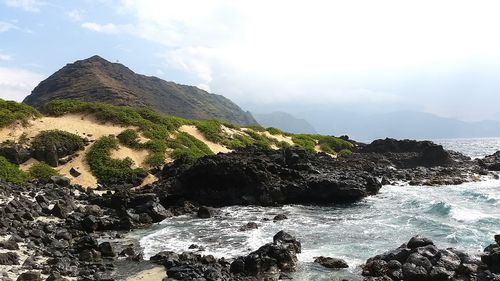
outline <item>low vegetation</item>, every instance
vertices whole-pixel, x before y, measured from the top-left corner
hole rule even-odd
[[[352,143],[343,139],[331,136],[327,136],[312,134],[291,134],[292,140],[295,145],[309,151],[314,152],[317,145],[324,152],[333,154],[342,150],[348,150],[352,149],[353,145]]]
[[[41,116],[41,114],[35,109],[25,104],[12,101],[7,101],[0,98],[0,128],[2,128],[12,124],[18,121],[25,125],[30,119]]]
[[[190,162],[191,162],[198,158],[209,155],[213,155],[213,153],[207,145],[189,134],[184,132],[180,132],[175,139],[169,140],[169,147],[174,149],[173,150],[171,155],[173,159],[178,159],[182,158]]]
[[[70,133],[65,131],[57,130],[49,130],[45,131],[41,131],[32,141],[31,144],[32,150],[39,151],[51,149],[51,147],[56,147],[64,150],[68,152],[73,152],[84,148],[84,142],[83,138],[75,134]]]
[[[105,136],[97,140],[90,148],[86,156],[86,160],[90,167],[92,173],[101,183],[110,184],[128,182],[135,178],[141,178],[147,173],[143,168],[133,168],[132,165],[134,164],[133,160],[128,157],[124,159],[115,159],[111,158],[111,150],[120,148],[117,138],[112,135]]]
[[[46,180],[50,179],[50,177],[55,176],[59,176],[60,174],[53,168],[49,165],[43,162],[39,162],[34,164],[29,168],[28,173],[31,178],[41,179]]]
[[[9,182],[18,184],[26,181],[30,178],[29,174],[21,170],[20,170],[18,166],[8,161],[5,157],[1,156],[0,157],[0,179],[4,180]]]

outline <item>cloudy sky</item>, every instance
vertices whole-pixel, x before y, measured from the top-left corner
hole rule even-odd
[[[180,1],[156,0],[102,0],[98,1],[0,0],[0,98],[22,100],[36,84],[67,63],[97,54],[111,61],[119,61],[137,72],[185,84],[191,84],[228,97],[247,109],[264,111],[322,107],[372,111],[413,110],[466,120],[500,119],[500,1],[421,0],[409,1],[394,0],[304,1],[287,1],[184,0]]]

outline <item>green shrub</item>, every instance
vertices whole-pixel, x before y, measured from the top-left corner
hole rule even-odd
[[[150,152],[147,159],[146,158],[145,164],[154,167],[163,165],[165,162],[166,157],[165,157],[167,146],[166,142],[162,140],[152,139],[143,145],[144,147],[150,151]]]
[[[249,126],[244,126],[247,128],[257,132],[262,132],[266,131],[266,129],[259,125],[247,125]]]
[[[0,128],[5,127],[17,121],[21,121],[24,125],[32,118],[41,116],[39,112],[35,109],[25,104],[12,101],[7,101],[0,98]]]
[[[206,139],[215,143],[221,143],[224,141],[225,137],[221,127],[222,125],[219,121],[215,120],[199,120],[201,121],[196,121],[195,127],[204,135]]]
[[[175,139],[169,141],[169,147],[173,148],[172,157],[174,159],[178,159],[183,158],[189,161],[193,161],[198,158],[208,155],[213,155],[213,153],[207,145],[201,141],[190,135],[184,132],[180,132]]]
[[[272,127],[268,127],[267,129],[266,127],[266,132],[267,130],[270,134],[275,135],[285,135],[285,131],[284,133],[282,130]]]
[[[326,136],[314,134],[291,134],[292,140],[296,146],[300,147],[309,151],[315,151],[315,146],[319,145],[321,150],[325,152],[333,154],[337,151],[344,149],[349,149],[353,147],[352,143],[342,139],[332,136]]]
[[[315,151],[316,141],[311,135],[305,134],[294,134],[296,135],[292,135],[292,141],[293,141],[295,145],[308,151],[313,152]]]
[[[333,154],[337,153],[329,146],[324,144],[321,144],[320,146],[320,150],[326,153]]]
[[[0,157],[0,179],[2,179],[9,182],[18,184],[21,183],[26,182],[29,178],[29,174],[21,170],[20,170],[18,166],[8,161],[5,157],[1,156]]]
[[[142,144],[138,141],[139,135],[137,131],[132,129],[127,129],[117,135],[117,137],[120,143],[128,147],[133,148],[139,149],[143,148]]]
[[[145,169],[139,168],[132,168],[133,160],[128,157],[124,159],[115,159],[111,158],[111,150],[119,148],[118,141],[113,135],[109,135],[100,138],[91,146],[86,156],[86,160],[90,167],[92,174],[100,181],[106,184],[108,184],[128,182],[131,178],[140,176],[146,173]]]
[[[234,134],[231,139],[226,142],[225,145],[230,149],[238,149],[253,145],[254,142],[253,141],[248,135],[238,134]]]
[[[69,152],[80,150],[84,148],[84,142],[83,138],[75,134],[64,131],[58,130],[45,130],[47,131],[42,131],[36,136],[34,138],[31,145],[34,150],[45,150],[49,148],[54,146],[58,147],[63,148]]]
[[[352,153],[352,151],[348,149],[343,149],[339,151],[338,155],[344,156],[349,155],[353,154]]]
[[[56,176],[60,175],[56,170],[49,165],[43,162],[39,162],[34,164],[29,168],[28,172],[31,178],[42,179],[46,180],[50,179],[51,176]]]
[[[270,149],[273,142],[272,140],[271,140],[267,137],[257,132],[253,131],[247,131],[245,132],[249,135],[253,142],[253,145],[257,146],[257,147]]]
[[[354,146],[350,142],[337,137],[329,136],[316,135],[315,137],[318,139],[318,144],[323,147],[329,147],[331,150],[338,151],[345,149],[350,149]]]

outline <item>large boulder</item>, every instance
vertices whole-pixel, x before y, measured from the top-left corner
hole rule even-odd
[[[180,161],[166,167],[163,172],[163,182],[169,189],[169,194],[197,202],[204,205],[220,206],[225,205],[247,205],[251,204],[266,205],[273,205],[293,203],[324,203],[353,202],[378,192],[381,185],[377,179],[367,171],[359,170],[353,170],[338,164],[335,159],[325,154],[316,154],[297,149],[272,150],[253,148],[249,148],[226,154],[220,154],[199,159],[191,167],[180,169],[186,165]]]
[[[270,275],[275,275],[281,272],[289,272],[294,271],[297,261],[297,254],[301,252],[301,244],[291,235],[283,231],[281,231],[273,237],[273,243],[269,243],[261,247],[257,250],[244,257],[239,257],[232,262],[230,269],[233,274],[239,274],[249,276],[258,276],[262,277]]]

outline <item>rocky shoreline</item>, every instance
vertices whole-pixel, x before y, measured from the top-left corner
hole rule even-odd
[[[413,185],[432,185],[455,184],[478,180],[482,176],[495,177],[500,163],[498,153],[479,160],[472,160],[458,153],[447,151],[431,142],[399,141],[388,139],[365,145],[358,144],[354,154],[335,159],[324,153],[313,154],[297,149],[268,150],[253,148],[203,158],[192,164],[181,159],[157,172],[159,182],[137,189],[114,186],[93,190],[71,185],[65,177],[53,177],[48,181],[34,181],[23,186],[0,182],[0,256],[1,280],[123,280],[123,267],[129,276],[143,269],[153,269],[155,263],[165,268],[168,276],[165,280],[268,280],[287,279],[297,263],[296,254],[301,252],[300,242],[285,232],[278,232],[271,242],[251,253],[232,260],[218,259],[179,249],[179,253],[167,252],[160,253],[145,262],[137,241],[125,239],[130,230],[148,227],[169,217],[184,214],[195,214],[210,219],[216,209],[204,206],[253,205],[270,206],[288,204],[330,204],[355,202],[367,196],[376,194],[383,185],[403,181]],[[427,240],[419,237],[411,239],[425,242],[413,247],[411,242],[395,250],[409,255],[403,257],[386,254],[368,260],[363,272],[367,280],[449,280],[444,277],[455,276],[456,280],[474,280],[469,277],[474,276],[480,280],[498,280],[499,247],[497,243],[487,248],[481,262],[451,250],[440,250]],[[343,262],[324,256],[318,263],[332,267]],[[446,257],[455,266],[460,261],[456,267],[440,264],[444,251],[453,252]]]

